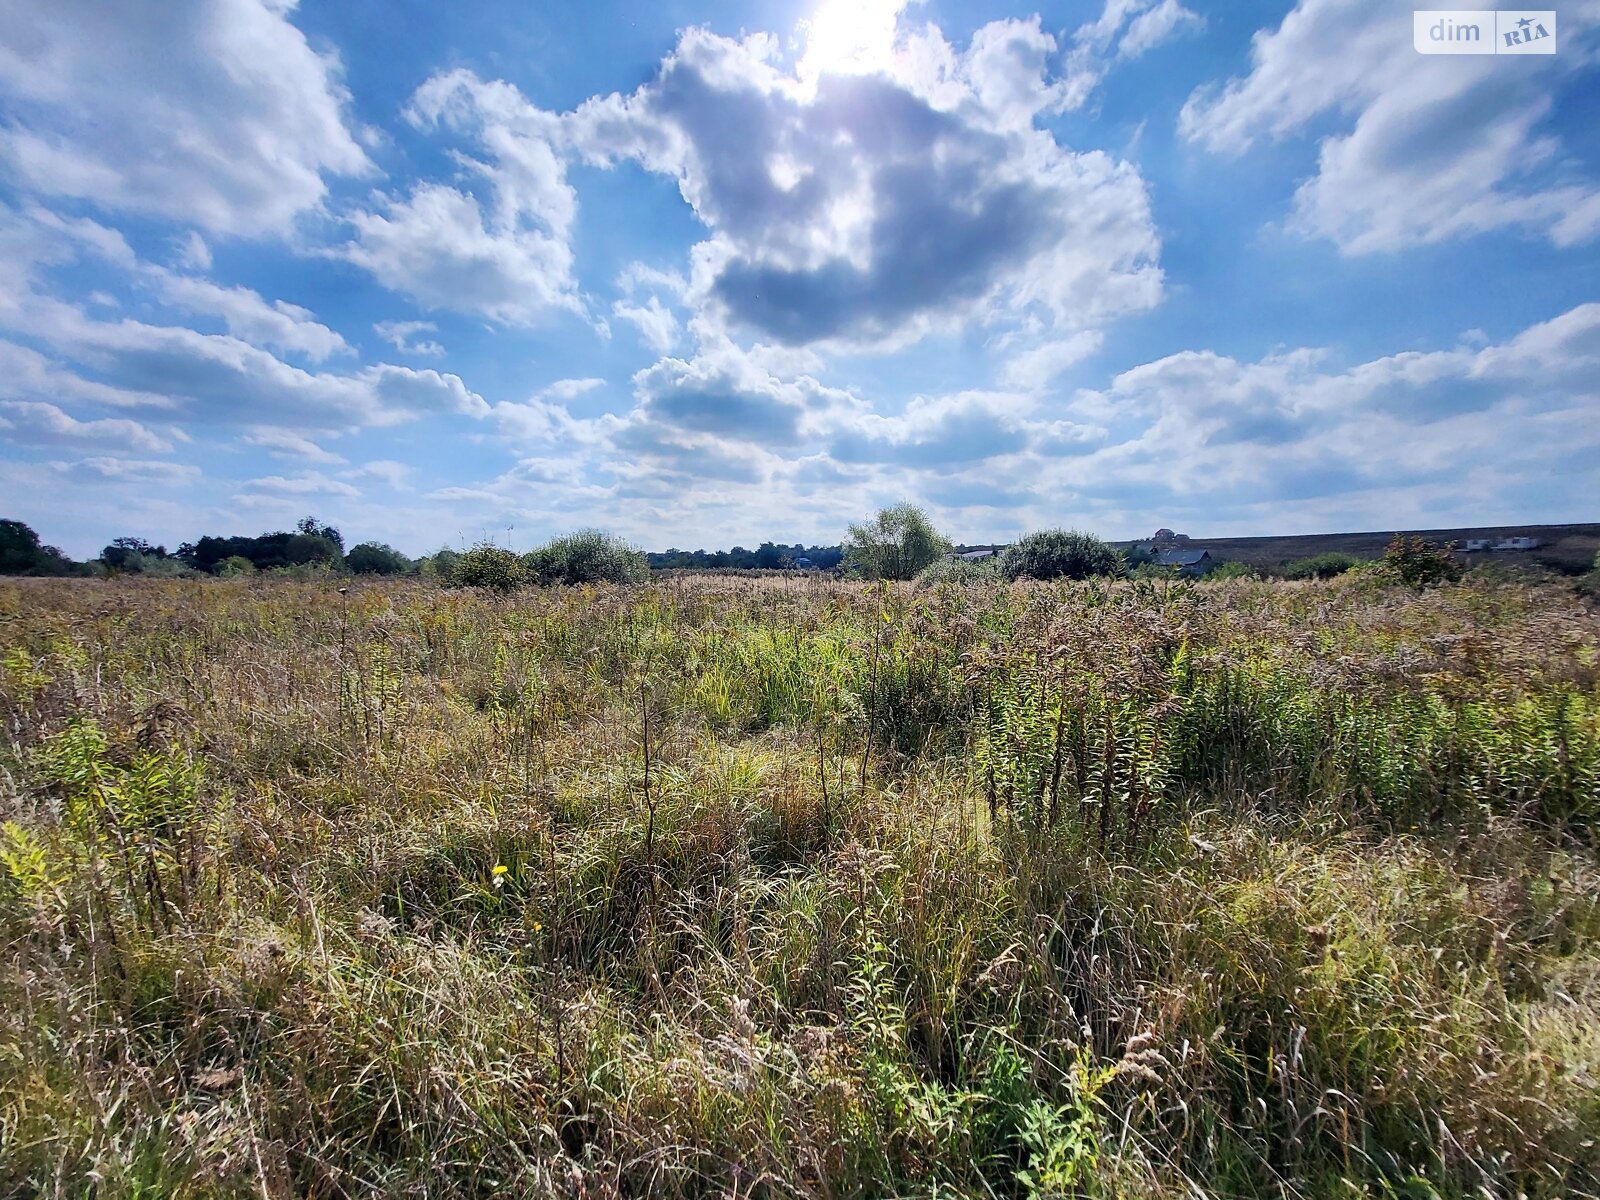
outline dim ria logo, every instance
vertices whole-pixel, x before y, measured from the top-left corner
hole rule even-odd
[[[1414,47],[1421,54],[1554,54],[1556,49],[1556,13],[1552,10],[1427,10],[1414,12]]]

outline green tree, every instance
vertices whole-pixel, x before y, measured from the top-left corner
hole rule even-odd
[[[844,560],[851,573],[874,579],[908,580],[950,551],[952,543],[935,529],[924,510],[912,505],[903,503],[879,511],[873,521],[850,525],[844,544]]]
[[[354,574],[400,575],[408,573],[414,567],[409,558],[392,547],[384,543],[368,541],[355,546],[345,555],[345,565]]]
[[[1056,529],[1036,532],[1028,535],[1006,550],[1001,557],[999,572],[1009,579],[1030,578],[1044,580],[1063,578],[1079,580],[1097,576],[1117,576],[1123,574],[1123,560],[1116,550],[1103,540],[1090,534]]]
[[[13,575],[66,575],[82,573],[82,569],[53,546],[42,545],[39,536],[31,527],[20,521],[5,519],[0,521],[0,574]]]
[[[342,533],[335,527],[329,524],[319,522],[314,516],[308,516],[297,522],[296,533],[308,537],[319,538],[333,543],[339,553],[342,554],[344,549],[344,541]]]

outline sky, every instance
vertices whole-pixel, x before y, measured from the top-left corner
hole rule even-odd
[[[1166,525],[1201,537],[1597,520],[1600,469],[1600,0],[1560,7],[1554,55],[1418,55],[1410,7],[1374,0],[1204,4],[1199,0],[695,2],[300,0],[0,0],[0,510],[79,558],[124,535],[166,543],[286,528],[306,514],[413,554],[490,539],[522,549],[579,527],[605,527],[648,549],[831,543],[880,505],[914,501],[956,540],[987,544],[1051,526],[1127,539]]]

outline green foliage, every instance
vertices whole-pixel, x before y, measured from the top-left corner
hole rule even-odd
[[[868,579],[909,580],[950,551],[950,542],[935,529],[924,510],[909,504],[900,504],[880,510],[872,521],[850,525],[848,535],[843,544],[845,566],[854,575]]]
[[[1097,576],[1116,576],[1122,574],[1123,564],[1116,550],[1099,538],[1082,532],[1057,530],[1032,532],[1007,549],[1001,557],[999,571],[1009,579],[1029,578],[1041,580],[1065,579],[1082,580]]]
[[[919,584],[930,587],[945,583],[967,586],[979,584],[993,583],[999,579],[998,565],[999,559],[996,554],[983,559],[969,560],[948,556],[938,559],[921,570],[915,578]]]
[[[528,577],[540,585],[602,583],[638,583],[648,578],[649,570],[644,554],[621,539],[599,530],[588,529],[555,539],[525,556],[522,561]]]
[[[1248,564],[1240,561],[1225,561],[1217,565],[1202,577],[1208,582],[1253,578],[1259,577],[1257,570]]]
[[[1311,579],[1330,579],[1360,566],[1364,560],[1344,552],[1327,552],[1290,562],[1282,570],[1283,577],[1296,580]]]
[[[39,536],[31,527],[20,521],[5,519],[0,521],[0,575],[60,576],[82,573],[81,568],[52,546],[42,545]]]
[[[418,572],[421,576],[448,582],[461,558],[461,552],[445,547],[430,555],[417,560]]]
[[[512,591],[530,582],[529,575],[522,559],[513,552],[492,543],[485,542],[476,545],[461,555],[452,568],[448,582],[455,587],[479,587],[504,592]]]
[[[1387,546],[1381,561],[1382,570],[1405,586],[1421,589],[1460,579],[1464,570],[1463,564],[1452,553],[1452,547],[1431,542],[1421,537],[1396,534]]]
[[[357,544],[345,554],[345,565],[354,574],[401,575],[409,573],[413,568],[411,560],[388,544],[370,541]]]
[[[218,564],[216,575],[223,578],[234,578],[256,574],[256,567],[249,559],[241,556],[231,556]]]

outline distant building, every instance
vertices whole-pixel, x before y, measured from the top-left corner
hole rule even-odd
[[[1156,551],[1154,562],[1159,566],[1176,568],[1179,575],[1192,578],[1201,576],[1214,567],[1214,561],[1206,549],[1186,550],[1165,549]]]
[[[994,556],[997,552],[992,549],[980,549],[951,554],[953,558],[965,561],[979,561]]]
[[[814,570],[818,569],[811,559],[804,557],[798,557],[793,560],[792,565],[795,569],[804,570]]]
[[[1537,548],[1540,544],[1538,540],[1532,537],[1524,536],[1518,536],[1501,539],[1492,548],[1498,551],[1530,551]]]
[[[1462,552],[1467,553],[1489,551],[1492,547],[1492,539],[1486,538],[1473,538],[1465,541],[1461,547]]]
[[[1157,547],[1179,543],[1189,542],[1189,535],[1175,532],[1167,528],[1162,528],[1157,530],[1151,539],[1152,544]]]

